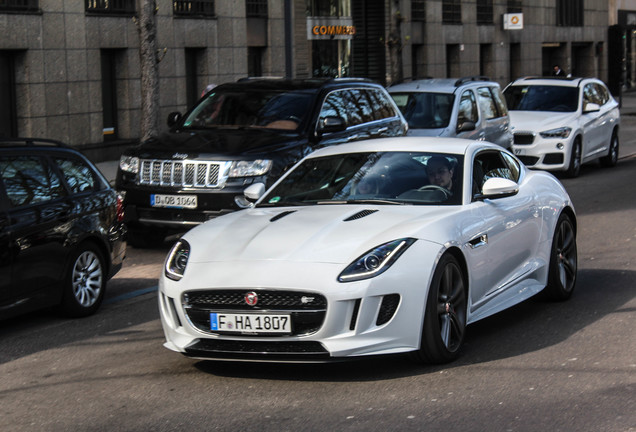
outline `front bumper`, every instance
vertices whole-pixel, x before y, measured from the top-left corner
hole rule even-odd
[[[566,139],[557,139],[553,138],[543,139],[540,135],[536,135],[532,143],[528,144],[518,144],[516,143],[512,145],[512,151],[524,164],[530,168],[552,171],[564,171],[568,169],[570,161],[570,157],[572,149],[572,136]],[[519,140],[516,136],[515,141]]]

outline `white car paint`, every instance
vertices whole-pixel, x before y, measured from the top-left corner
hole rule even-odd
[[[207,222],[189,231],[182,237],[192,246],[183,279],[176,281],[163,275],[159,281],[161,319],[168,349],[183,353],[199,340],[259,342],[316,341],[324,347],[332,358],[407,352],[419,349],[426,301],[436,263],[451,248],[458,250],[466,262],[469,291],[466,323],[471,323],[514,305],[541,291],[546,286],[554,226],[561,212],[572,204],[561,184],[549,173],[528,171],[522,164],[517,193],[511,197],[474,201],[470,191],[473,163],[464,163],[464,192],[462,205],[408,205],[356,204],[273,207],[257,207],[232,213]],[[184,292],[218,289],[260,292],[264,290],[295,291],[325,295],[328,307],[324,323],[314,334],[292,336],[225,335],[202,331],[192,325],[181,304]],[[482,142],[448,138],[403,138],[372,140],[330,147],[316,151],[309,158],[348,153],[376,151],[440,151],[462,155],[470,162],[479,151],[505,151],[499,146]],[[352,282],[338,282],[338,276],[349,264],[374,247],[401,238],[417,239],[387,271],[373,278]],[[383,297],[389,294],[400,294],[399,307],[389,322],[378,326],[375,322]],[[353,221],[344,220],[362,210],[372,210],[372,214]],[[355,329],[349,327],[358,300],[359,308]],[[493,187],[510,187],[510,182],[492,182]],[[212,353],[201,358],[217,358]]]

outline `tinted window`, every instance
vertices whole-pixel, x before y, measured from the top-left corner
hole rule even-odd
[[[602,85],[597,83],[598,84],[595,84],[597,91],[602,103],[603,104],[607,103],[610,99],[610,96],[608,91],[606,87]]]
[[[96,186],[97,184],[93,172],[83,161],[66,159],[56,159],[55,161],[60,168],[70,189],[75,193],[80,193],[80,192],[96,190]]]
[[[483,112],[486,119],[492,119],[498,117],[498,113],[495,101],[488,87],[482,87],[477,89],[478,99],[481,110]]]
[[[460,100],[458,116],[458,126],[467,121],[478,123],[478,113],[477,106],[473,92],[467,89],[462,95]]]
[[[508,154],[506,153],[502,153],[502,155],[508,166],[512,175],[511,179],[515,181],[516,182],[518,182],[520,177],[520,167],[518,161]]]
[[[347,127],[358,125],[366,122],[373,121],[374,117],[372,103],[367,92],[356,89],[351,89],[347,90],[339,90],[331,92],[327,97],[321,110],[320,119],[327,117],[334,116],[344,119]]]
[[[520,85],[514,85],[507,88],[504,93],[506,100],[508,110],[544,111],[565,112],[575,112],[578,108],[578,89],[575,87],[555,86],[549,85],[532,85],[528,86]]]
[[[601,105],[603,104],[600,96],[599,95],[595,84],[590,83],[590,84],[585,85],[583,93],[584,97],[584,103],[592,103],[596,104]]]
[[[496,87],[494,88],[490,88],[491,91],[495,101],[500,116],[506,116],[508,115],[508,111],[503,94],[500,88]]]
[[[483,185],[489,178],[503,178],[515,181],[517,181],[519,173],[514,173],[502,157],[500,152],[494,151],[487,151],[481,153],[475,157],[473,168],[473,194],[477,193],[481,193]]]
[[[407,121],[410,128],[433,129],[447,127],[450,121],[453,104],[454,95],[450,94],[417,92],[418,93],[395,93],[391,95]]]
[[[364,90],[368,94],[374,115],[374,120],[382,120],[382,119],[395,117],[397,114],[389,97],[384,93],[377,90]]]
[[[41,158],[32,156],[18,156],[16,157],[6,157],[0,158],[0,174],[4,183],[9,200],[13,206],[22,206],[41,202],[57,198],[64,195],[64,191],[60,179],[53,173],[48,165]]]

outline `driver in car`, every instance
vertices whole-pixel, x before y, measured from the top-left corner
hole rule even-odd
[[[454,193],[453,184],[453,178],[454,170],[449,160],[442,156],[432,156],[427,162],[427,171],[430,184],[443,187],[449,191]]]

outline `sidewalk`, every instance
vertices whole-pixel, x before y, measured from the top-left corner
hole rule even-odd
[[[621,112],[621,124],[619,132],[619,139],[620,143],[619,152],[619,158],[624,158],[636,155],[636,91],[632,91],[623,93],[620,112]],[[96,164],[97,166],[111,184],[114,184],[119,160],[100,162]]]

